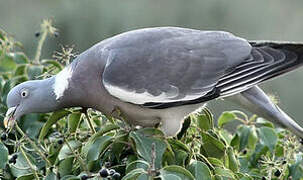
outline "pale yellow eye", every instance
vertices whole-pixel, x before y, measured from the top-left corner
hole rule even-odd
[[[24,98],[28,96],[29,94],[28,90],[22,90],[21,93],[21,97]]]

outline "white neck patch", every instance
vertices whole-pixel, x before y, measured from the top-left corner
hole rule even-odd
[[[56,96],[56,100],[57,100],[61,97],[62,97],[65,91],[68,87],[69,83],[69,79],[71,78],[73,70],[72,70],[71,66],[69,66],[65,68],[55,76],[55,82],[53,86],[53,89]]]

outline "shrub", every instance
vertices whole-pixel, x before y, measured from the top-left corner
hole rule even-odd
[[[213,116],[208,109],[204,109],[202,112],[190,115],[184,122],[181,132],[175,138],[166,138],[160,130],[155,128],[136,129],[117,119],[105,116],[99,112],[89,109],[87,112],[78,107],[45,114],[32,114],[24,116],[10,132],[0,127],[1,138],[0,145],[0,179],[28,179],[41,178],[49,180],[56,179],[121,179],[125,180],[136,179],[142,180],[153,179],[175,180],[182,179],[212,180],[239,179],[243,180],[258,179],[284,179],[291,178],[295,180],[303,177],[301,144],[292,134],[283,129],[275,128],[273,124],[261,118],[255,116],[249,117],[242,112],[238,111],[223,112],[216,122],[218,126],[215,126]],[[73,56],[71,48],[62,48],[62,52],[56,53],[55,58],[39,60],[43,43],[48,35],[56,34],[56,30],[49,20],[45,20],[41,27],[41,31],[34,35],[40,38],[35,58],[31,60],[22,52],[14,49],[21,45],[3,31],[0,32],[1,47],[0,52],[0,110],[1,114],[0,119],[1,125],[6,111],[6,96],[11,87],[26,80],[35,79],[42,79],[50,75],[58,73],[69,62]],[[240,121],[235,132],[228,132],[223,126],[233,121]]]

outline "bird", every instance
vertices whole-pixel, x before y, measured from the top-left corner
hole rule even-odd
[[[152,27],[137,29],[122,33],[101,41],[79,55],[59,73],[51,77],[41,80],[32,80],[21,83],[12,88],[8,94],[7,99],[8,109],[4,123],[8,125],[25,114],[34,113],[44,113],[72,107],[90,108],[100,111],[104,114],[120,118],[132,125],[144,127],[152,127],[159,126],[166,136],[174,136],[179,132],[186,117],[206,106],[207,102],[216,99],[225,98],[239,105],[249,111],[288,129],[299,137],[303,137],[303,128],[274,103],[258,85],[266,81],[295,70],[303,64],[303,44],[294,42],[264,41],[250,41],[225,31],[205,31],[194,29],[167,26],[169,27]],[[112,113],[118,109],[120,113]]]

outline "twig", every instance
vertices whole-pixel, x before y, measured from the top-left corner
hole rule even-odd
[[[38,146],[26,135],[18,125],[16,122],[15,126],[17,131],[28,141],[35,150],[46,162],[48,167],[52,166],[52,165],[48,159],[46,157],[40,150]]]
[[[155,164],[156,156],[156,145],[153,141],[151,149],[151,165],[148,171],[148,172],[151,176],[155,176],[156,174],[156,168]]]
[[[83,109],[83,113],[84,113],[88,124],[93,134],[97,133],[96,132],[96,131],[92,123],[90,118],[89,118],[87,109]]]
[[[32,172],[37,180],[39,180],[39,177],[35,169],[35,168],[30,161],[28,157],[24,151],[22,147],[23,146],[20,146],[20,150],[22,154],[26,160],[29,166],[32,171]]]
[[[83,160],[80,156],[81,155],[78,155],[70,145],[66,139],[64,137],[64,140],[66,144],[77,160],[79,161],[82,168],[84,170],[88,173],[89,173],[88,168],[87,169],[86,165]]]
[[[43,32],[39,41],[38,44],[36,52],[35,58],[33,62],[35,63],[33,64],[40,64],[40,58],[43,44],[47,36],[48,32],[46,29],[43,29]]]

